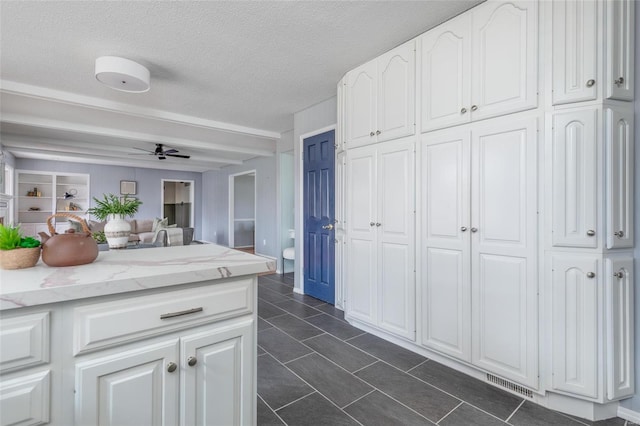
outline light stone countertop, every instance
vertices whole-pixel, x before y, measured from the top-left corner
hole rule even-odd
[[[275,261],[213,244],[195,245],[141,249],[100,251],[97,259],[91,264],[67,267],[50,267],[44,264],[41,259],[35,267],[18,270],[0,270],[0,310],[4,310],[24,307],[155,288],[275,271]]]

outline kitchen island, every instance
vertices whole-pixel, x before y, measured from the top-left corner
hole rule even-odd
[[[0,424],[48,422],[61,425],[108,424],[254,424],[256,420],[256,275],[276,269],[273,261],[216,245],[204,245],[101,252],[94,263],[74,267],[52,268],[40,263],[34,268],[0,272]]]

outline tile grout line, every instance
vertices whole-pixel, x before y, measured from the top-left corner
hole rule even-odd
[[[264,399],[260,394],[256,392],[257,396],[277,418],[286,426],[288,425],[275,411]],[[256,421],[257,423],[257,419],[256,417]]]
[[[279,411],[311,395],[315,393],[319,393],[318,391],[313,388],[312,387],[313,391],[286,404],[276,409],[275,412]]]
[[[516,409],[512,412],[510,416],[506,417],[508,418],[504,420],[507,424],[515,414],[526,401],[526,400],[523,399]]]
[[[301,359],[309,356],[313,354],[315,352],[311,352],[301,356],[288,361],[284,362],[281,361],[283,365],[287,366],[287,364],[294,362]]]
[[[382,361],[376,360],[371,363],[360,368],[354,371],[353,372],[354,375],[363,370],[375,364]]]
[[[446,414],[435,423],[438,424],[452,413],[465,403],[463,400],[459,400],[462,401],[455,407]]]
[[[343,407],[340,409],[344,411],[346,408],[354,404],[359,401],[375,392],[378,389],[374,388],[372,390],[351,402],[347,404]]]
[[[410,372],[415,369],[423,365],[429,361],[430,361],[429,357],[422,362],[415,366],[405,371],[405,373],[410,374],[411,374]]]

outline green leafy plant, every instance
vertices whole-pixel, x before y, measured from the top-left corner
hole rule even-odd
[[[104,231],[97,231],[92,233],[92,236],[95,241],[100,244],[101,243],[105,243],[107,242],[106,237]]]
[[[126,195],[122,201],[119,197],[113,194],[104,194],[103,200],[100,200],[95,197],[92,198],[96,204],[95,206],[87,210],[87,213],[92,215],[99,220],[105,220],[109,215],[113,214],[127,216],[131,217],[137,213],[139,207],[143,202],[135,198],[128,198]]]
[[[11,226],[5,226],[0,223],[0,250],[12,250],[18,248],[32,248],[39,247],[40,243],[37,239],[30,237],[23,237],[19,225]]]

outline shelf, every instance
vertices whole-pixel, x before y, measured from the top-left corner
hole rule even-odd
[[[19,198],[28,199],[49,199],[49,200],[53,198],[54,197],[46,196],[39,197],[31,196],[19,196]]]
[[[234,219],[234,221],[255,221],[255,218],[236,218],[238,219]]]
[[[51,214],[52,212],[53,211],[43,210],[32,211],[30,210],[19,210],[18,213],[44,213]]]

